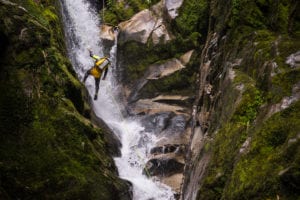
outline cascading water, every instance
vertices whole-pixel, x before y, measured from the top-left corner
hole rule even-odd
[[[97,116],[104,120],[119,138],[122,144],[121,157],[115,159],[119,172],[121,178],[128,180],[133,184],[133,200],[174,200],[173,193],[170,188],[160,183],[147,178],[142,172],[147,159],[147,153],[154,144],[156,139],[154,135],[146,132],[139,122],[139,118],[127,117],[125,118],[121,115],[123,106],[116,98],[118,94],[118,88],[114,79],[114,74],[112,69],[116,67],[117,40],[109,53],[112,61],[112,65],[109,70],[106,81],[101,80],[100,85],[98,100],[92,103],[93,108]],[[80,80],[82,80],[85,72],[93,65],[93,61],[89,56],[88,48],[98,55],[103,57],[103,53],[99,30],[100,22],[96,11],[92,9],[88,1],[84,0],[61,0],[62,14],[64,25],[69,57]],[[93,96],[95,89],[93,77],[89,77],[85,83],[91,96]]]

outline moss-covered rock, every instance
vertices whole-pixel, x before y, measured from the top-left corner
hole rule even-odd
[[[154,43],[150,38],[145,45],[140,42],[134,41],[120,41],[118,51],[118,60],[122,62],[123,73],[121,77],[125,79],[120,81],[125,84],[130,84],[135,83],[136,80],[143,76],[148,67],[152,64],[164,62],[169,59],[178,58],[184,53],[192,49],[201,49],[201,41],[203,41],[206,34],[206,30],[208,22],[207,11],[207,5],[206,1],[196,1],[188,2],[184,1],[178,12],[179,13],[178,17],[174,19],[170,19],[164,14],[165,5],[162,4],[161,8],[156,8],[159,6],[154,6],[156,10],[152,11],[154,16],[158,15],[162,18],[163,24],[166,28],[167,33],[171,33],[175,36],[166,42],[163,40],[158,43]],[[154,84],[159,85],[164,84],[168,89],[175,90],[179,83],[185,83],[180,87],[183,88],[191,83],[194,83],[195,79],[194,78],[187,80],[186,75],[194,77],[192,73],[195,73],[199,63],[196,55],[193,60],[189,64],[190,66],[186,69],[190,72],[178,74],[174,74],[167,78],[168,80]],[[178,84],[168,84],[171,82],[178,82]],[[120,35],[122,40],[122,29]],[[177,79],[174,81],[169,79]],[[191,8],[193,12],[190,12]]]
[[[247,199],[276,198],[278,197],[284,199],[295,199],[299,198],[299,170],[300,164],[299,160],[300,156],[299,147],[299,133],[300,127],[299,114],[299,101],[289,108],[279,113],[275,114],[269,119],[263,123],[261,128],[257,129],[253,134],[251,147],[248,155],[242,157],[235,167],[229,182],[226,188],[224,196],[227,199]]]
[[[106,142],[108,132],[96,127],[81,115],[87,113],[86,103],[84,101],[84,94],[82,85],[75,77],[70,64],[66,57],[61,26],[58,15],[58,1],[47,1],[16,1],[0,1],[0,42],[1,46],[0,79],[0,199],[7,199],[129,199],[128,184],[117,178],[117,173]]]
[[[293,104],[289,104],[278,113],[269,112],[273,105],[281,101],[285,97],[289,97],[293,95],[292,89],[299,83],[299,72],[297,68],[292,68],[285,63],[288,56],[298,51],[299,47],[298,23],[299,15],[294,13],[295,6],[299,8],[299,4],[294,1],[244,1],[240,0],[224,1],[210,1],[210,31],[214,31],[223,38],[218,41],[218,47],[208,59],[212,59],[210,73],[205,81],[213,85],[212,98],[207,98],[205,93],[198,103],[202,110],[210,111],[210,117],[202,123],[210,125],[206,133],[212,140],[205,141],[211,146],[207,153],[199,155],[200,159],[207,154],[212,155],[208,167],[201,173],[205,173],[205,178],[201,179],[197,199],[298,199],[300,194],[296,191],[299,165],[299,150],[294,145],[298,144],[299,123],[297,118],[299,110],[299,99],[295,100]],[[197,166],[197,161],[191,164]]]

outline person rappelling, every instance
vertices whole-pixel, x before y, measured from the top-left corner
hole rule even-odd
[[[91,75],[94,77],[95,81],[95,91],[94,100],[97,100],[99,87],[100,83],[101,76],[103,71],[104,71],[104,74],[102,79],[105,80],[108,70],[109,65],[111,64],[110,60],[106,56],[101,58],[98,56],[93,54],[91,50],[89,50],[90,57],[92,57],[95,61],[94,66],[91,68],[85,73],[83,81],[85,82],[89,75]]]

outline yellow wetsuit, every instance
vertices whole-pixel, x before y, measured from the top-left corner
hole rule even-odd
[[[104,74],[103,78],[104,80],[107,74],[108,70],[108,69],[110,62],[110,60],[106,57],[100,58],[99,56],[93,55],[90,51],[90,55],[95,61],[95,65],[89,70],[85,73],[83,81],[85,82],[88,76],[91,75],[94,77],[95,81],[95,93],[94,100],[98,99],[97,98],[99,88],[100,80],[102,73],[104,70]],[[101,67],[101,66],[106,60],[107,62],[107,64],[103,64],[105,65]]]
[[[94,67],[91,69],[90,74],[94,76],[96,78],[100,78],[103,70],[105,70],[105,68],[109,67],[107,66],[106,66],[102,69],[100,69],[100,65],[104,63],[105,59],[106,60],[108,59],[105,57],[101,58],[101,59],[97,56],[93,55],[92,59],[93,57],[96,61]]]

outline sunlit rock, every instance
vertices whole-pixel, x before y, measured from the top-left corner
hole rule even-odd
[[[189,63],[192,55],[194,51],[195,50],[191,50],[187,52],[180,57],[180,62],[183,64],[181,65],[185,65]]]
[[[152,131],[156,133],[160,133],[162,131],[167,128],[167,127],[170,123],[170,119],[174,116],[174,113],[172,112],[161,112],[151,115],[146,115],[142,120],[143,126],[144,124],[145,131],[151,132]]]
[[[177,59],[174,58],[164,63],[160,64],[156,64],[152,65],[149,67],[149,71],[151,72],[147,78],[147,79],[151,80],[152,79],[158,79],[169,75],[174,73],[175,72],[184,68],[186,67]]]
[[[150,99],[141,99],[137,101],[133,109],[134,112],[136,113],[153,114],[159,111],[160,112],[173,112],[178,114],[181,113],[187,113],[188,110],[185,108],[181,106],[172,105],[160,103],[154,102]]]
[[[298,141],[300,140],[300,133],[298,133],[295,137],[288,140],[288,146],[290,146],[294,144]]]
[[[183,178],[183,174],[181,173],[176,173],[178,174],[174,174],[167,177],[163,177],[165,178],[161,179],[161,182],[171,187],[177,194],[175,194],[175,196],[180,194],[181,184]]]
[[[147,84],[150,81],[155,81],[171,75],[185,68],[186,68],[186,66],[190,61],[191,57],[193,53],[193,50],[191,50],[181,56],[180,59],[174,58],[169,59],[164,62],[158,63],[153,64],[147,67],[147,69],[144,74],[145,75],[136,81],[136,82],[130,90],[129,93],[129,102],[137,101],[140,97],[141,98],[140,94],[143,89]],[[159,99],[155,99],[156,102]],[[177,98],[179,97],[174,97]]]
[[[289,66],[293,68],[298,67],[300,67],[300,51],[297,52],[292,54],[288,57],[287,56],[286,63],[286,64],[291,65]]]
[[[164,103],[163,102],[167,103],[172,104],[176,103],[181,104],[184,102],[189,102],[191,101],[191,97],[187,96],[175,95],[160,95],[152,99],[155,102],[160,102]]]
[[[241,154],[246,153],[249,149],[251,143],[251,139],[253,138],[249,137],[244,141],[244,142],[240,149],[239,150],[240,155]]]
[[[192,137],[192,142],[190,146],[190,148],[193,154],[195,155],[197,154],[199,150],[199,146],[200,146],[202,142],[203,144],[203,134],[201,129],[202,128],[198,126],[198,127],[195,128],[193,138]]]
[[[160,42],[164,43],[171,40],[172,36],[167,29],[162,16],[163,11],[163,7],[161,2],[151,7],[151,9],[146,9],[140,12],[133,16],[130,20],[123,22],[119,24],[120,32],[120,42],[124,42],[132,40],[143,43],[147,43],[150,38],[154,44],[158,44]]]
[[[174,159],[152,159],[147,162],[147,163],[144,170],[144,174],[146,174],[152,176],[169,176],[178,173],[182,173],[183,171],[184,164],[179,162]]]
[[[165,6],[167,10],[169,17],[172,19],[176,18],[178,15],[178,10],[182,4],[183,2],[183,0],[165,0]]]
[[[275,104],[270,107],[269,112],[267,115],[267,117],[269,117],[275,113],[279,112],[287,108],[293,103],[299,100],[300,98],[300,82],[299,82],[293,86],[292,91],[292,95],[290,96],[284,97],[279,103]]]
[[[103,24],[105,25],[101,25],[100,38],[103,40],[107,40],[114,41],[115,39],[114,27],[110,26]]]

